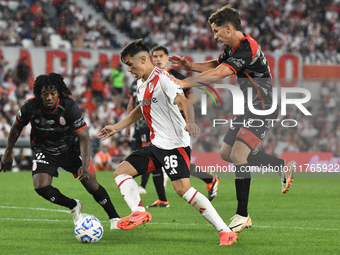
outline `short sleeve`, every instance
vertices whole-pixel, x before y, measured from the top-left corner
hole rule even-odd
[[[35,100],[34,99],[30,99],[26,101],[25,102],[21,107],[16,116],[16,122],[21,125],[26,126],[30,121],[34,111]]]
[[[238,48],[234,50],[232,54],[229,56],[224,56],[224,58],[219,58],[221,64],[227,65],[228,66],[233,70],[235,74],[241,70],[246,66],[250,64],[253,59],[254,52],[253,51],[249,44],[248,40],[243,40],[245,41],[242,41]]]
[[[77,104],[73,101],[69,108],[67,109],[69,110],[67,116],[67,117],[71,124],[72,122],[71,126],[75,129],[75,133],[76,132],[86,127],[87,125],[80,109]]]
[[[170,102],[173,103],[178,93],[184,94],[183,89],[178,85],[173,82],[170,78],[166,76],[162,76],[160,80],[160,84],[162,88],[162,89],[170,99]]]

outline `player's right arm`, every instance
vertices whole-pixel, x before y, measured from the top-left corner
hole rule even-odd
[[[16,122],[15,121],[10,130],[5,151],[2,157],[1,162],[0,173],[3,169],[4,173],[5,171],[11,169],[11,168],[13,161],[11,154],[14,146],[20,135],[22,131],[24,126],[19,124]]]
[[[140,119],[143,115],[140,104],[139,104],[129,115],[119,122],[114,125],[108,125],[103,128],[100,132],[98,136],[100,139],[104,140],[117,133],[118,132],[119,132],[128,126]]]
[[[182,57],[177,55],[173,55],[169,57],[169,59],[172,63],[172,67],[177,67],[182,69],[188,71],[202,72],[214,69],[219,65],[217,60],[213,60],[197,63],[192,63],[188,61],[189,60],[184,57]]]

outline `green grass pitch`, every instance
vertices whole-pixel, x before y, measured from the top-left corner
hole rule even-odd
[[[104,229],[104,236],[97,244],[82,244],[77,241],[73,233],[74,224],[68,209],[53,204],[38,196],[34,191],[30,171],[16,173],[0,173],[0,254],[7,254],[154,254],[301,254],[340,254],[340,179],[336,178],[321,179],[295,178],[292,188],[287,194],[282,194],[279,178],[253,178],[251,186],[249,212],[253,222],[253,227],[242,231],[237,242],[230,246],[219,246],[219,236],[213,227],[193,208],[181,198],[177,196],[169,181],[166,190],[170,204],[170,208],[148,208],[153,217],[152,222],[128,231],[109,229],[109,221],[104,211],[85,190],[79,181],[67,172],[60,172],[59,178],[54,178],[53,185],[66,195],[83,201],[83,212],[94,215],[102,222]],[[228,225],[236,209],[234,180],[230,178],[221,178],[218,194],[212,203]],[[121,196],[110,172],[97,172],[97,179],[107,190],[117,210],[122,217],[129,215],[130,210]],[[141,196],[144,205],[152,204],[157,198],[151,177],[147,186],[147,194]],[[206,196],[205,185],[200,179],[191,178],[192,185]]]

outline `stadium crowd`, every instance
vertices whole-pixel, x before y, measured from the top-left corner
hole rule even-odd
[[[266,0],[229,0],[231,4],[240,11],[243,31],[253,37],[261,46],[263,50],[279,53],[288,52],[300,52],[306,62],[323,62],[340,63],[339,53],[340,47],[339,37],[340,31],[340,2],[336,0],[297,1],[293,0],[276,1]],[[131,38],[144,38],[151,47],[155,43],[166,46],[171,52],[189,50],[221,50],[222,46],[214,41],[207,19],[211,13],[227,3],[221,0],[188,0],[184,1],[144,0],[86,0],[98,11],[103,13],[105,17],[111,24]],[[86,15],[75,1],[55,0],[51,1],[39,0],[19,0],[17,1],[0,1],[0,45],[14,46],[31,45],[43,47],[54,45],[57,36],[61,40],[60,47],[89,48],[94,49],[121,48],[114,35],[110,33],[101,23],[90,15]]]
[[[299,52],[307,57],[320,52],[324,58],[339,50],[340,8],[339,1],[278,1],[254,0],[246,5],[244,1],[228,1],[241,11],[243,30],[257,39],[265,50],[283,52]],[[170,1],[166,4],[161,1],[91,0],[91,4],[104,13],[106,18],[131,37],[145,37],[150,45],[157,43],[168,47],[171,52],[178,50],[221,50],[221,46],[214,41],[210,29],[206,25],[207,16],[215,10],[225,4],[225,1],[213,0],[181,1]],[[35,47],[51,47],[50,35],[58,34],[76,48],[117,48],[121,47],[100,23],[82,15],[82,10],[72,1],[27,1],[19,1],[15,8],[6,1],[0,1],[0,46],[21,46],[24,39],[30,39]],[[79,62],[71,71],[67,72],[61,68],[60,73],[64,75],[65,80],[82,110],[89,128],[92,145],[92,158],[96,155],[104,145],[108,147],[113,167],[131,152],[129,145],[131,140],[123,131],[104,144],[96,137],[100,129],[107,124],[115,123],[126,116],[126,110],[129,99],[127,92],[130,85],[121,70],[112,70],[110,66],[97,65],[91,70]],[[312,117],[303,117],[298,110],[292,109],[288,111],[286,118],[300,120],[296,128],[283,128],[278,121],[274,128],[269,131],[261,145],[261,149],[270,154],[279,156],[283,151],[333,151],[335,156],[340,157],[340,113],[337,100],[339,95],[334,82],[325,80],[320,89],[321,98],[318,108],[314,104]],[[18,63],[16,69],[6,68],[7,60],[0,57],[0,139],[6,139],[11,125],[23,101],[34,94],[28,83],[30,71],[24,59]],[[215,128],[211,128],[211,118],[229,119],[233,117],[229,109],[219,109],[214,116],[201,116],[199,103],[195,106],[196,120],[201,129],[201,135],[193,140],[193,148],[195,152],[219,151],[228,125]],[[29,138],[30,128],[29,124],[20,135],[24,138]],[[118,73],[124,90],[117,90]],[[21,162],[18,154],[17,161]],[[26,156],[20,153],[20,157]]]
[[[220,0],[201,0],[171,1],[137,0],[130,1],[120,0],[88,0],[99,10],[103,11],[107,19],[130,37],[135,38],[143,38],[151,45],[156,43],[168,47],[170,51],[199,50],[221,50],[222,46],[213,39],[212,32],[207,20],[211,13],[228,3],[240,11],[243,31],[253,37],[261,46],[263,50],[279,53],[286,52],[299,52],[305,57],[305,61],[335,62],[340,63],[340,58],[337,53],[340,49],[339,35],[340,31],[340,2],[336,0],[319,0],[313,1],[303,0],[299,1],[291,0],[278,1],[274,0],[232,0],[228,1]]]

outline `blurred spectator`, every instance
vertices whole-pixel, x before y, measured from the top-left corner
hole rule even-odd
[[[16,75],[17,81],[19,85],[25,83],[27,84],[28,83],[31,72],[30,68],[28,65],[28,61],[26,57],[25,57],[21,59],[21,60],[17,66],[16,71]]]
[[[94,167],[96,171],[105,170],[111,170],[112,168],[111,163],[111,156],[109,152],[109,148],[108,145],[103,145],[101,150],[96,153],[94,159]]]
[[[17,163],[17,167],[21,170],[31,170],[32,168],[32,161],[31,157],[26,155],[23,150],[20,150],[20,151],[19,155],[15,157],[15,159]]]
[[[99,64],[96,65],[91,77],[91,83],[92,93],[98,103],[101,103],[103,99],[104,80],[103,80]]]
[[[123,93],[125,74],[124,70],[123,72],[122,64],[118,64],[120,65],[118,67],[113,69],[111,73],[111,81],[113,88],[112,93],[115,95],[120,95]]]

